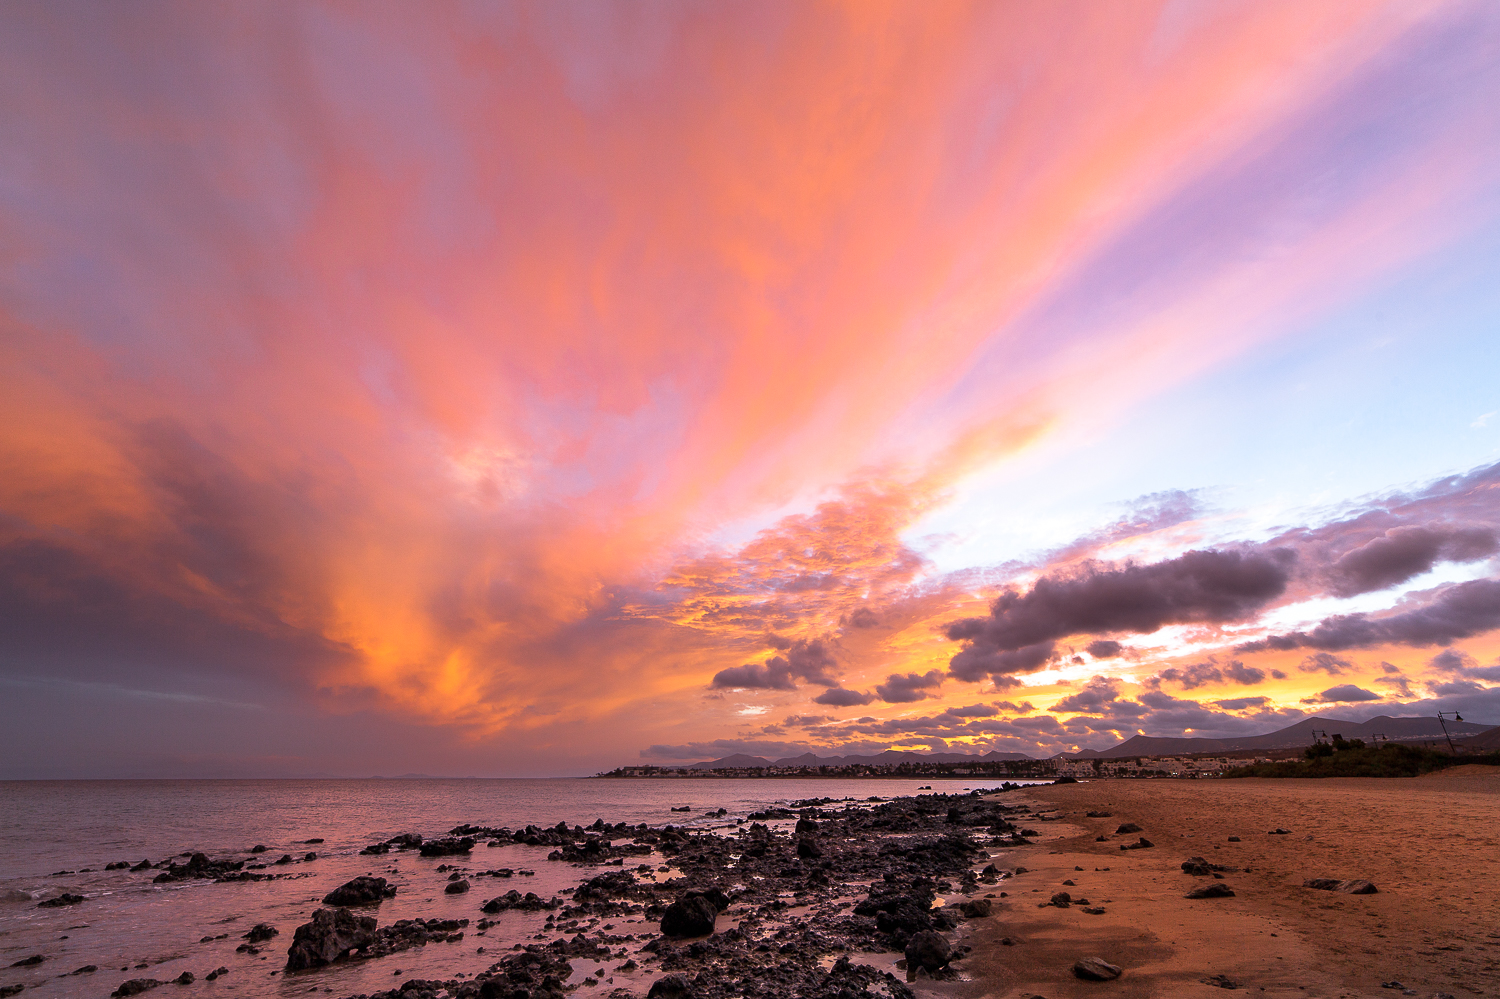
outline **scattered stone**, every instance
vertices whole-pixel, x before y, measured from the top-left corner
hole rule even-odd
[[[279,930],[271,924],[265,923],[258,923],[241,937],[252,944],[267,941],[279,934]],[[211,940],[211,937],[204,940]]]
[[[72,975],[89,974],[98,971],[98,966],[90,964],[81,967],[68,974]]]
[[[1052,895],[1048,904],[1060,908],[1068,908],[1072,902],[1071,895],[1067,892],[1060,892]]]
[[[1290,835],[1290,830],[1279,827],[1268,832],[1268,835]]]
[[[713,934],[718,910],[708,899],[701,896],[686,897],[669,905],[661,920],[661,931],[665,937],[678,939],[705,936]]]
[[[205,980],[212,981],[229,973],[228,967],[219,967],[205,976]]]
[[[0,999],[18,994],[26,989],[24,984],[15,984],[6,986],[0,986]]]
[[[1214,882],[1187,893],[1184,897],[1190,899],[1201,899],[1234,897],[1236,893],[1226,885],[1219,882]]]
[[[448,883],[444,889],[445,893],[450,894],[458,894],[470,891],[470,882],[466,880],[459,880]]]
[[[1127,822],[1118,826],[1116,830],[1116,834],[1132,834],[1142,832],[1142,827],[1132,822]]]
[[[989,917],[992,913],[992,902],[988,899],[980,899],[976,900],[967,900],[959,904],[960,910],[966,918],[980,918]]]
[[[1303,887],[1315,889],[1332,891],[1349,894],[1373,894],[1378,893],[1378,889],[1371,881],[1359,879],[1345,880],[1323,878],[1304,879]]]
[[[655,981],[648,993],[648,999],[696,999],[696,995],[693,991],[690,980],[681,975],[669,975]]]
[[[482,906],[481,911],[491,914],[511,910],[534,911],[557,909],[560,904],[555,897],[549,901],[541,898],[534,893],[528,892],[523,896],[519,891],[512,889],[505,894],[491,899]]]
[[[54,898],[40,902],[37,907],[53,908],[64,907],[78,904],[85,901],[85,897],[80,895],[67,893],[65,892]]]
[[[1088,811],[1085,817],[1094,818],[1106,818],[1113,817],[1113,813],[1108,811]]]
[[[333,909],[321,908],[314,912],[311,921],[298,927],[288,953],[287,970],[297,970],[329,964],[353,950],[366,948],[375,942],[376,920],[368,916],[356,916],[347,909],[342,907]]]
[[[12,968],[37,966],[46,960],[44,955],[37,954],[14,962],[9,966]]]
[[[251,848],[250,853],[255,854],[266,853],[269,848],[265,845],[259,844]]]
[[[322,900],[323,904],[332,906],[377,905],[396,894],[396,887],[387,883],[386,879],[368,876],[359,876],[327,894]]]
[[[164,983],[154,979],[143,978],[129,980],[121,984],[111,995],[115,999],[136,995],[158,987]]]
[[[932,930],[924,930],[911,937],[904,951],[909,971],[919,967],[931,972],[945,967],[952,959],[952,949],[947,940],[940,934]]]
[[[1101,907],[1085,907],[1081,910],[1086,914],[1097,915],[1101,915],[1106,913],[1105,909]]]
[[[196,979],[194,975],[189,971],[184,971],[172,982],[182,985],[192,984]]]
[[[420,855],[429,857],[462,854],[470,852],[475,844],[475,840],[471,837],[454,838],[450,837],[443,839],[422,843],[420,847]]]
[[[1130,844],[1120,844],[1120,850],[1135,850],[1155,847],[1154,843],[1143,836],[1136,843]]]
[[[1109,963],[1098,957],[1089,957],[1078,960],[1073,967],[1073,974],[1080,979],[1094,981],[1109,981],[1119,978],[1123,972],[1120,967]]]
[[[1238,836],[1229,836],[1227,842],[1241,842],[1241,838]]]
[[[1242,987],[1239,983],[1229,978],[1228,976],[1220,974],[1209,977],[1201,980],[1203,984],[1230,990],[1238,989]]]
[[[214,861],[202,853],[193,853],[186,864],[169,863],[164,871],[153,879],[153,883],[164,883],[185,880],[209,879],[218,880],[227,879],[244,867],[244,861]],[[258,875],[248,879],[258,879]]]

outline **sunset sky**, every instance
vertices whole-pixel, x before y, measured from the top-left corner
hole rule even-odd
[[[178,4],[7,3],[0,23],[0,777],[576,774],[633,764],[901,748],[1045,755],[1149,736],[1266,733],[1313,713],[1347,719],[1457,711],[1500,725],[1500,11],[1494,2],[847,3]]]

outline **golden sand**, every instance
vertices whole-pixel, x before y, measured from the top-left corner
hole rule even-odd
[[[992,918],[968,922],[965,941],[976,949],[961,965],[971,981],[921,983],[926,995],[1020,997],[1226,996],[1233,993],[1203,982],[1224,975],[1244,994],[1271,997],[1391,997],[1404,991],[1381,986],[1396,981],[1417,995],[1500,996],[1500,767],[1464,767],[1416,779],[1105,781],[1039,787],[1005,796],[1007,801],[1028,800],[1059,821],[1023,823],[1044,833],[1035,846],[1004,851],[995,861],[1002,869],[1024,866],[1030,871],[979,892],[1008,892]],[[1183,873],[1179,865],[1192,855],[1242,871],[1223,875],[1234,898],[1188,900],[1182,896],[1211,880]],[[1075,959],[1095,955],[1126,969],[1121,979],[1106,983],[1078,981],[1071,972]],[[1379,894],[1349,895],[1301,887],[1313,877],[1372,880]],[[1107,910],[1102,916],[1038,904],[1065,890]],[[1114,834],[1118,824],[1134,821],[1155,847],[1121,852],[1119,845],[1139,838]],[[1110,810],[1112,818],[1086,819],[1088,810]],[[1288,835],[1267,835],[1280,826]]]

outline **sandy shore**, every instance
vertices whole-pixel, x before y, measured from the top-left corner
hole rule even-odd
[[[923,995],[968,997],[1217,996],[1226,992],[1202,981],[1221,974],[1254,995],[1316,997],[1397,996],[1404,990],[1381,987],[1395,980],[1413,995],[1500,996],[1500,769],[1466,767],[1417,779],[1102,781],[1028,789],[1026,796],[1057,822],[1026,823],[1044,834],[1037,845],[1002,853],[998,865],[1029,870],[988,890],[1008,892],[994,918],[970,922],[967,941],[976,949],[962,964],[970,981],[922,984]],[[1223,875],[1234,898],[1187,900],[1185,893],[1210,881],[1181,871],[1180,862],[1195,855],[1242,871]],[[1096,955],[1126,970],[1111,983],[1081,982],[1070,973],[1076,958]],[[1370,879],[1380,893],[1354,896],[1303,888],[1304,878]],[[1086,898],[1105,914],[1038,905],[1060,890]],[[1118,825],[1138,823],[1155,848],[1123,852],[1118,847],[1140,835],[1115,835]],[[1085,818],[1089,810],[1113,812],[1110,818]],[[1280,826],[1288,835],[1267,835]]]

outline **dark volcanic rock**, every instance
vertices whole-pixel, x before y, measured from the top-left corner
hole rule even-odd
[[[46,959],[44,955],[37,954],[14,962],[9,966],[13,968],[34,966],[43,963]]]
[[[5,999],[10,996],[18,994],[24,990],[26,986],[23,984],[14,984],[6,986],[0,986],[0,999]]]
[[[152,880],[157,883],[201,879],[220,879],[239,871],[244,867],[244,861],[212,861],[204,853],[193,853],[186,864],[169,864],[167,869]]]
[[[373,917],[353,915],[347,908],[321,909],[314,911],[311,921],[296,928],[293,942],[288,952],[287,970],[297,970],[329,964],[343,956],[350,950],[367,948],[375,941],[376,921]]]
[[[1214,882],[1188,893],[1184,897],[1190,899],[1201,899],[1234,897],[1236,893],[1226,885],[1220,882]]]
[[[279,929],[267,923],[258,923],[241,937],[253,944],[268,940],[279,934]]]
[[[444,889],[445,893],[450,894],[456,894],[468,892],[471,887],[470,883],[466,880],[459,880],[448,883]]]
[[[365,876],[359,876],[327,894],[322,900],[324,905],[343,906],[378,904],[385,899],[393,897],[396,893],[396,887],[388,884],[384,878]]]
[[[491,914],[511,910],[534,911],[555,909],[559,907],[558,899],[544,900],[534,893],[528,892],[524,896],[518,891],[513,889],[502,895],[491,899],[482,905],[482,911]]]
[[[47,907],[49,908],[71,906],[85,901],[84,896],[68,893],[64,893],[56,897],[38,903],[38,907]]]
[[[647,999],[697,999],[689,979],[681,975],[668,975],[654,982],[648,993]]]
[[[121,984],[111,995],[115,998],[133,996],[158,987],[164,983],[155,979],[143,978],[129,980]]]
[[[1134,823],[1128,822],[1118,826],[1116,830],[1116,834],[1132,834],[1142,832],[1142,827]]]
[[[992,903],[990,899],[965,900],[959,904],[960,910],[966,918],[981,918],[990,916],[992,912]]]
[[[1303,883],[1303,887],[1352,894],[1371,894],[1378,893],[1377,887],[1369,881],[1360,879],[1346,880],[1323,878],[1306,879]]]
[[[940,934],[932,930],[924,930],[911,937],[906,946],[904,952],[910,970],[921,967],[929,971],[935,971],[947,965],[952,958],[952,950],[947,940]]]
[[[667,938],[685,938],[705,936],[713,933],[718,912],[717,908],[705,897],[700,895],[693,897],[686,897],[669,905],[661,920],[661,931]]]
[[[451,837],[422,843],[420,847],[420,855],[425,856],[443,856],[461,854],[470,852],[475,844],[475,840],[470,837],[456,838]]]
[[[1073,973],[1076,978],[1093,981],[1109,981],[1119,978],[1122,973],[1122,969],[1097,957],[1089,957],[1078,960],[1073,967]]]

